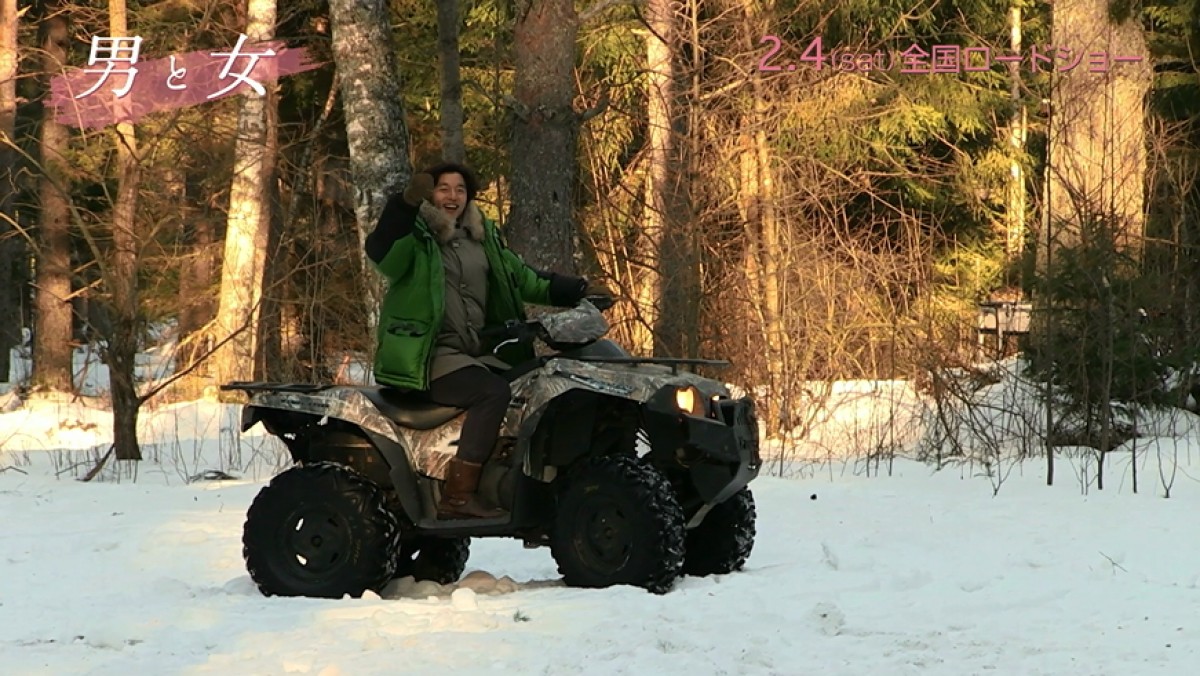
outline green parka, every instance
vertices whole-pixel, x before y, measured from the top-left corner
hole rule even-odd
[[[377,269],[387,278],[388,288],[381,308],[374,365],[376,383],[415,390],[427,390],[435,343],[442,325],[445,290],[440,246],[452,238],[455,224],[450,217],[426,201],[414,208],[396,194],[389,200],[374,231],[368,237],[364,248]],[[509,249],[494,222],[484,217],[473,201],[469,201],[460,220],[473,238],[482,241],[489,265],[488,290],[485,314],[486,327],[501,325],[508,319],[526,319],[524,303],[572,307],[583,297],[586,280],[535,270]],[[498,355],[510,365],[534,357],[531,346],[509,344]],[[484,347],[490,351],[496,341],[484,341]]]

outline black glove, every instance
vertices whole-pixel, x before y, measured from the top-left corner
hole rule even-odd
[[[403,196],[404,201],[411,206],[419,206],[423,200],[428,201],[432,201],[433,194],[435,183],[433,176],[427,173],[418,173],[412,177],[411,181],[404,191]]]

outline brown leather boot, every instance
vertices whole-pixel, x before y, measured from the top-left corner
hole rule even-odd
[[[448,472],[442,491],[442,497],[437,508],[439,518],[498,518],[508,514],[505,510],[498,508],[490,508],[481,503],[476,493],[483,465],[454,458],[449,463]]]

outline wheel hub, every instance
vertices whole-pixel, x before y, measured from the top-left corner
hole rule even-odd
[[[284,548],[292,554],[287,558],[295,564],[290,566],[298,577],[320,576],[334,570],[343,563],[350,540],[350,526],[344,517],[332,511],[312,509],[293,516],[284,532],[286,540]]]
[[[618,570],[627,562],[632,548],[631,533],[627,517],[618,504],[612,501],[597,499],[595,504],[580,511],[577,531],[582,536],[576,541],[581,557],[588,561],[590,566],[610,572]]]

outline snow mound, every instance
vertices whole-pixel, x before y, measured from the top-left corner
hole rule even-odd
[[[415,599],[450,598],[457,609],[462,604],[473,604],[476,595],[496,596],[516,593],[523,587],[508,576],[497,578],[487,571],[477,570],[464,575],[457,583],[443,585],[427,580],[418,582],[411,575],[395,580],[383,590],[383,597],[390,599]]]

